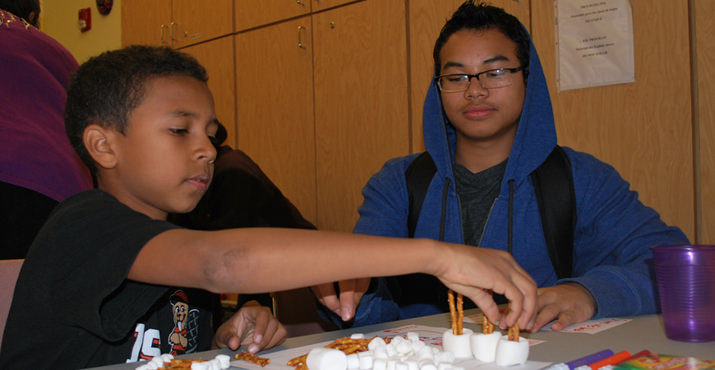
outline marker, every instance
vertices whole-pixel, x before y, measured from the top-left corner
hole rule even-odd
[[[604,366],[617,364],[631,357],[630,352],[626,351],[621,351],[611,356],[596,362],[587,366],[592,370],[597,370]]]
[[[572,361],[565,363],[568,367],[569,370],[573,370],[581,366],[586,365],[592,364],[596,362],[614,355],[613,351],[609,349],[606,349],[599,352],[594,353]]]

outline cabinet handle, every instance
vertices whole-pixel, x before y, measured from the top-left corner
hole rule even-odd
[[[167,26],[163,24],[161,24],[160,29],[160,40],[161,44],[168,44],[169,42],[164,39],[165,33],[165,28],[167,28]]]
[[[302,6],[305,7],[305,3],[304,3],[300,0],[296,0],[297,4]]]
[[[305,48],[303,43],[302,42],[302,31],[306,28],[303,26],[298,26],[298,47],[301,48]]]
[[[170,24],[170,34],[171,42],[177,41],[174,36],[174,32],[177,25],[177,23],[172,21]]]

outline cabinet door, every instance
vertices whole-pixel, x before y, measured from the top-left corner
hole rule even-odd
[[[164,45],[168,46],[170,41],[169,26],[171,22],[171,0],[154,0],[150,1],[142,0],[123,0],[121,4],[121,9],[122,13],[121,20],[122,45],[125,46],[136,44],[149,45]]]
[[[228,136],[225,144],[237,148],[236,134],[235,101],[234,67],[233,36],[227,36],[212,41],[208,43],[203,43],[181,49],[186,52],[194,56],[206,69],[209,75],[208,86],[214,97],[215,108],[218,120],[226,127]]]
[[[697,213],[701,218],[696,226],[697,236],[696,243],[715,244],[715,209],[711,205],[715,204],[715,141],[715,39],[711,36],[715,34],[715,20],[712,16],[715,12],[715,1],[696,1],[694,9],[695,19],[695,41],[697,58],[696,70],[697,76],[695,89],[697,98],[697,110],[699,131],[697,135],[698,143],[696,160],[700,165],[696,186],[697,192],[696,207]]]
[[[236,25],[235,30],[240,31],[283,20],[304,15],[309,14],[311,10],[311,0],[297,0],[293,1],[281,0],[236,0],[235,5],[235,17]]]
[[[298,47],[298,29],[308,35],[310,31],[310,17],[304,17],[236,35],[236,59],[238,146],[253,158],[271,179],[310,222],[316,222],[316,210],[315,134],[313,116],[312,59],[310,37],[306,36],[302,41],[302,47]]]
[[[313,15],[314,65],[318,207],[318,225],[321,229],[351,231],[358,216],[357,209],[362,202],[361,190],[371,175],[377,172],[388,159],[407,154],[409,146],[406,33],[404,0],[367,0]]]
[[[691,81],[690,18],[688,2],[666,1],[632,0],[636,81],[632,83],[564,91],[556,90],[556,63],[554,15],[553,3],[532,1],[532,35],[541,59],[550,89],[560,144],[588,152],[613,165],[640,195],[643,202],[659,211],[665,222],[679,226],[694,241],[694,179]]]
[[[435,42],[446,21],[463,2],[463,0],[409,0],[410,56],[410,79],[411,83],[410,94],[411,104],[412,152],[419,152],[424,151],[424,145],[422,129],[422,109],[427,90],[434,73],[434,67],[433,50]],[[502,8],[509,13],[515,15],[529,30],[529,1],[493,0],[489,4]]]
[[[312,10],[315,12],[324,10],[354,2],[362,0],[303,0],[306,1],[312,1]]]
[[[172,18],[173,46],[178,47],[186,46],[218,37],[227,35],[233,32],[233,0],[215,0],[207,1],[185,0],[173,0],[172,7],[173,14]]]

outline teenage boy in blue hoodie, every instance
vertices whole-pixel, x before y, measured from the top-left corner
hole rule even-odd
[[[499,8],[466,1],[443,27],[434,47],[435,76],[428,90],[423,110],[423,129],[425,145],[437,168],[426,194],[413,237],[435,239],[510,252],[521,266],[536,280],[539,288],[537,317],[525,328],[534,331],[555,320],[551,327],[554,331],[593,318],[652,313],[656,311],[655,287],[648,265],[652,245],[688,243],[687,238],[679,229],[665,225],[654,210],[642,204],[614,168],[587,154],[564,148],[571,166],[575,194],[576,214],[573,248],[573,272],[570,278],[558,279],[548,253],[536,197],[530,174],[545,161],[557,144],[557,140],[550,98],[540,61],[528,34],[519,21]],[[339,297],[330,283],[313,288],[324,305],[349,325],[357,326],[448,311],[445,287],[434,279],[421,274],[384,279],[341,281]],[[408,238],[409,203],[405,172],[418,154],[389,160],[363,189],[364,199],[354,233]]]

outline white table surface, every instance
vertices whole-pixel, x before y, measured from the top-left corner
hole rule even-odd
[[[522,332],[522,336],[545,341],[530,347],[529,360],[555,363],[566,362],[609,348],[615,352],[626,350],[634,354],[643,350],[647,350],[656,353],[684,356],[715,360],[715,342],[695,343],[678,342],[666,338],[661,315],[644,315],[646,316],[620,317],[631,321],[596,334],[574,333],[564,333],[549,331],[541,331],[537,333],[526,333]],[[366,333],[413,324],[435,327],[450,328],[449,314],[441,314],[350,329],[340,330],[297,337],[289,338],[281,345],[260,353],[262,354],[324,342],[347,336],[353,333]],[[235,352],[228,350],[213,350],[179,357],[186,358],[213,359],[218,353],[228,354],[232,356]],[[125,370],[134,369],[140,365],[136,363],[106,366],[94,369],[113,370]],[[463,327],[472,329],[476,332],[481,331],[481,325],[465,323]],[[465,314],[475,313],[475,310],[467,310]]]

